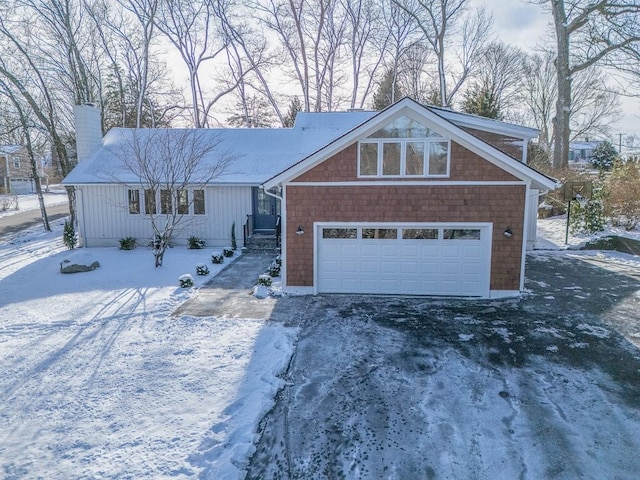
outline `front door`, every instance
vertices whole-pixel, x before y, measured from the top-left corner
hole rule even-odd
[[[254,186],[253,191],[253,203],[254,225],[254,230],[274,230],[276,225],[276,218],[278,214],[278,202],[276,198],[265,193],[263,189]]]

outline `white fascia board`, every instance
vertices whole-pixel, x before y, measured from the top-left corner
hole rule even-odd
[[[406,115],[428,126],[438,133],[453,140],[468,149],[527,183],[532,182],[535,188],[547,190],[556,188],[556,181],[545,176],[509,156],[487,143],[457,126],[448,119],[408,98],[404,98],[340,137],[336,140],[312,154],[286,170],[268,180],[263,184],[264,188],[269,189],[293,179],[311,169],[353,143],[370,135],[383,126],[391,122],[402,115]]]
[[[420,105],[409,99],[406,98],[384,110],[347,132],[337,139],[308,156],[279,174],[266,181],[262,186],[266,189],[270,189],[282,183],[285,183],[313,168],[334,154],[338,153],[351,144],[361,139],[366,137],[404,113],[406,113],[407,105]]]
[[[440,116],[462,127],[471,128],[498,134],[507,135],[512,137],[530,140],[538,137],[540,131],[534,128],[523,126],[486,118],[474,115],[457,112],[437,107],[433,107],[433,111]]]

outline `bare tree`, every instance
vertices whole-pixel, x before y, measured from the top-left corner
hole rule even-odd
[[[404,11],[411,16],[424,35],[424,39],[430,46],[436,58],[437,64],[437,75],[441,102],[442,106],[451,106],[455,96],[466,80],[475,70],[482,51],[488,41],[493,21],[493,17],[482,8],[469,10],[469,0],[394,0]],[[452,54],[458,58],[458,69],[451,68],[450,59]],[[449,52],[449,47],[457,44],[461,46],[453,52]]]
[[[575,73],[573,80],[572,96],[570,106],[570,134],[569,141],[587,137],[606,136],[610,133],[610,124],[620,118],[620,103],[615,92],[607,84],[605,74],[596,67]],[[551,53],[529,55],[524,61],[524,74],[519,97],[522,104],[526,106],[527,112],[537,128],[541,131],[539,139],[540,145],[548,154],[555,143],[554,116],[554,107],[557,103],[557,88],[555,62],[555,55]]]
[[[228,38],[221,32],[220,19],[224,10],[230,7],[230,2],[222,0],[203,0],[198,2],[166,0],[158,0],[158,10],[155,15],[155,22],[157,27],[178,51],[189,73],[189,86],[193,119],[193,125],[197,128],[208,127],[212,107],[223,97],[234,90],[237,86],[237,81],[229,83],[223,80],[221,74],[220,81],[215,82],[219,87],[212,92],[206,89],[208,82],[203,79],[202,75],[203,65],[209,64],[225,55],[228,46],[227,42]]]
[[[130,131],[130,138],[115,152],[124,171],[138,179],[133,182],[123,182],[114,171],[110,173],[110,178],[132,189],[140,188],[144,193],[144,212],[149,219],[154,241],[153,253],[156,267],[161,266],[166,249],[192,203],[200,201],[195,192],[204,190],[207,185],[226,171],[233,157],[221,148],[220,141],[204,130],[188,129],[145,129]]]
[[[556,61],[557,91],[556,113],[553,121],[554,131],[554,167],[561,168],[568,164],[569,144],[571,138],[572,82],[576,74],[599,64],[619,67],[630,61],[638,62],[640,58],[640,5],[636,0],[596,0],[587,2],[580,0],[545,0],[539,3],[547,4],[553,16],[556,37],[557,55]]]
[[[31,168],[31,174],[35,187],[44,228],[47,232],[51,231],[41,186],[39,170],[37,164],[37,158],[34,145],[32,131],[37,132],[36,126],[31,122],[28,108],[24,104],[24,99],[17,95],[15,93],[6,82],[0,79],[0,98],[3,96],[9,100],[13,106],[19,120],[20,127],[22,131],[28,156],[29,156]]]
[[[524,72],[519,98],[526,109],[536,127],[540,132],[538,141],[540,146],[546,153],[550,153],[552,142],[552,123],[554,105],[557,97],[557,91],[556,72],[554,64],[554,55],[548,54],[535,54],[528,56],[523,60]]]
[[[69,147],[68,139],[70,127],[64,113],[64,107],[59,104],[59,91],[55,87],[55,78],[52,78],[50,65],[47,61],[49,57],[40,50],[34,50],[33,46],[38,44],[33,37],[34,33],[27,22],[14,21],[6,17],[0,17],[0,77],[8,89],[25,101],[33,114],[33,120],[37,122],[40,129],[47,132],[60,165],[63,176],[67,175],[73,167],[68,151]],[[69,198],[69,205],[72,224],[75,220],[75,199],[74,190],[70,186],[67,190]],[[67,105],[69,111],[72,105]]]
[[[473,78],[480,91],[488,92],[495,101],[500,114],[500,118],[506,118],[508,110],[517,104],[517,92],[523,76],[523,52],[519,49],[501,42],[492,42],[482,53],[481,60],[478,71]]]

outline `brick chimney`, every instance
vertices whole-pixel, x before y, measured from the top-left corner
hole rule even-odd
[[[90,103],[83,104],[74,106],[74,114],[76,130],[77,155],[78,163],[88,160],[98,149],[102,144],[102,135],[100,110]]]

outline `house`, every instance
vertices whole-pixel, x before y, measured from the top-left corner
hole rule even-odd
[[[18,145],[0,145],[0,192],[4,193],[21,194],[30,193],[34,192],[34,185],[32,179],[32,169],[31,164],[26,147]],[[42,176],[42,168],[37,172]]]
[[[380,112],[299,113],[293,129],[214,129],[203,131],[225,151],[235,154],[231,167],[205,187],[198,186],[188,195],[199,200],[189,204],[183,230],[176,235],[176,242],[195,235],[206,240],[208,245],[229,245],[230,224],[242,225],[249,219],[256,230],[273,230],[278,214],[282,219],[283,282],[288,291],[298,293],[353,293],[447,295],[492,298],[515,295],[523,289],[525,252],[534,243],[538,195],[555,187],[557,182],[526,165],[526,143],[537,135],[536,130],[419,104],[407,97]],[[78,229],[85,246],[116,245],[120,237],[148,238],[150,230],[144,209],[145,186],[123,175],[114,179],[122,159],[114,151],[134,135],[146,135],[142,130],[115,129],[99,139],[99,112],[91,106],[76,107],[79,164],[62,183],[76,187]],[[163,136],[180,135],[179,128],[162,131]]]
[[[590,164],[593,157],[593,153],[596,148],[603,141],[575,141],[569,143],[569,162],[575,164]]]

